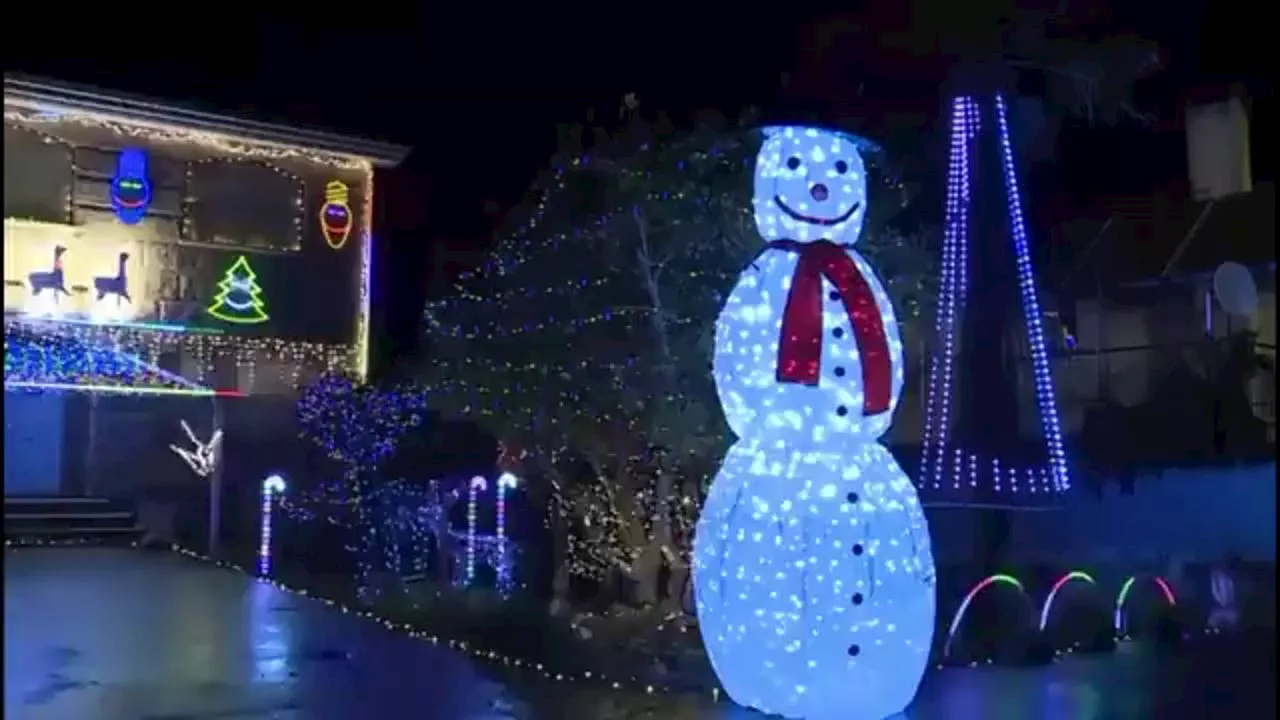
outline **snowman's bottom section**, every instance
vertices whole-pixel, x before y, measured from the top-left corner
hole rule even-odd
[[[927,525],[912,483],[885,448],[875,443],[852,445],[840,451],[807,452],[743,441],[730,450],[704,505],[695,536],[694,580],[699,624],[709,658],[726,692],[737,702],[770,713],[809,720],[880,720],[902,711],[912,701],[926,668],[934,629],[935,601],[934,570]]]

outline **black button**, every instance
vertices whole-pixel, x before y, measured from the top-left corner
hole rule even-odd
[[[863,545],[859,544],[855,544],[852,549],[854,555],[859,556],[863,554],[864,550]]]
[[[843,377],[846,372],[845,368],[841,367],[836,367],[834,370],[834,374],[838,377]]]
[[[842,337],[844,333],[843,328],[836,327],[832,332],[834,337],[838,338]]]
[[[838,416],[843,416],[847,415],[848,411],[846,407],[842,405],[837,407],[836,412]]]
[[[839,292],[834,290],[830,292],[828,296],[831,301],[839,301],[841,296]]]
[[[855,644],[848,647],[848,652],[849,656],[854,657],[858,656],[860,653],[860,647]]]
[[[846,497],[847,502],[851,504],[855,504],[859,502],[859,495],[855,492],[849,492]]]
[[[861,605],[864,600],[862,593],[855,593],[852,597],[852,601],[854,605]]]

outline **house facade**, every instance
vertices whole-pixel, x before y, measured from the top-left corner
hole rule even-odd
[[[407,148],[216,115],[99,91],[22,78],[4,78],[4,302],[6,338],[61,338],[94,348],[108,347],[160,372],[134,373],[135,380],[98,372],[83,361],[75,367],[38,367],[12,378],[7,362],[6,386],[137,384],[145,391],[150,376],[169,378],[167,383],[233,395],[289,395],[310,377],[331,369],[365,376],[368,364],[373,169],[398,164]]]

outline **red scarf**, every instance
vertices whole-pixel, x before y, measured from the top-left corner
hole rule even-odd
[[[790,239],[770,242],[769,248],[800,254],[787,298],[782,324],[777,367],[778,382],[817,386],[823,342],[822,279],[826,278],[837,290],[853,329],[861,363],[864,398],[863,415],[870,416],[888,412],[890,403],[892,372],[890,352],[882,318],[870,286],[848,252],[850,246],[838,245],[826,239],[804,244]]]

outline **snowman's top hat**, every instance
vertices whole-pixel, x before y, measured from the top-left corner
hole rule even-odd
[[[857,111],[861,104],[854,100],[828,99],[820,100],[785,96],[762,107],[756,120],[757,127],[767,135],[773,130],[786,127],[807,127],[825,130],[841,135],[853,143],[864,153],[875,154],[882,151],[881,146],[867,135],[866,118]]]

